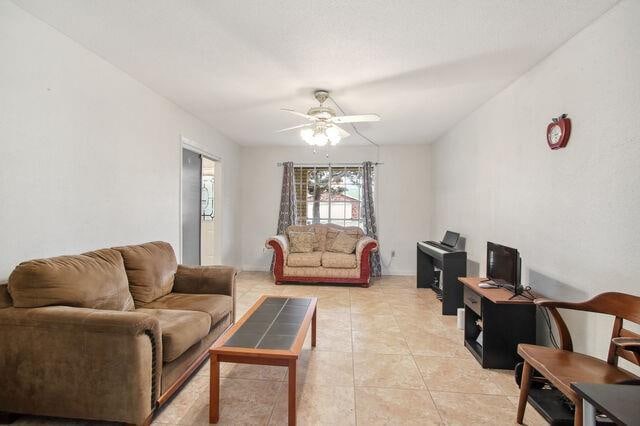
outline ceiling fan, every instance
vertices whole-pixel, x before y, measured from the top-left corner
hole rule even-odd
[[[344,138],[350,136],[350,133],[338,126],[338,124],[364,122],[372,122],[379,121],[381,117],[376,114],[349,115],[337,116],[335,110],[322,104],[329,98],[329,92],[325,90],[318,90],[314,92],[314,97],[320,104],[319,106],[310,108],[306,114],[290,109],[284,108],[280,110],[308,119],[310,123],[303,124],[290,127],[279,130],[276,132],[283,132],[297,129],[301,129],[300,134],[303,140],[311,145],[319,146],[323,146],[330,142],[332,145],[336,145]]]

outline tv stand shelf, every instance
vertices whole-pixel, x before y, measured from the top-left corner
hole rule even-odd
[[[478,277],[464,277],[459,279],[463,292],[465,319],[464,342],[465,346],[484,368],[513,369],[516,363],[522,361],[517,354],[517,344],[522,343],[535,343],[536,334],[535,307],[532,301],[523,296],[513,297],[513,293],[503,288],[494,288],[490,289],[480,288],[479,284],[485,279]],[[482,332],[481,343],[477,340]]]

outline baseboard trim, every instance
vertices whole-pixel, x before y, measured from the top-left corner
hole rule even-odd
[[[269,268],[268,266],[260,265],[242,265],[241,267],[241,271],[246,272],[269,272]]]
[[[396,276],[415,276],[417,271],[413,270],[385,270],[387,271],[383,271],[383,276],[387,275]]]
[[[416,272],[413,270],[392,270],[388,271],[383,271],[383,276],[415,276]],[[268,267],[252,265],[243,265],[240,270],[243,272],[270,272]]]

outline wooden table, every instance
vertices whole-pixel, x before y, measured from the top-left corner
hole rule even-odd
[[[311,326],[311,345],[316,347],[316,322],[317,298],[299,298],[262,295],[240,320],[222,335],[213,345],[210,350],[210,404],[209,423],[217,423],[219,419],[219,407],[220,379],[219,362],[226,362],[265,365],[288,366],[288,425],[296,425],[296,365],[310,324]]]

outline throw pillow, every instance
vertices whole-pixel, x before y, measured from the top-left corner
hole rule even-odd
[[[295,253],[308,253],[313,251],[314,242],[315,240],[315,234],[312,232],[289,232],[290,252]]]
[[[345,232],[340,232],[335,239],[328,251],[334,252],[350,254],[355,252],[356,245],[358,240],[357,238]]]

